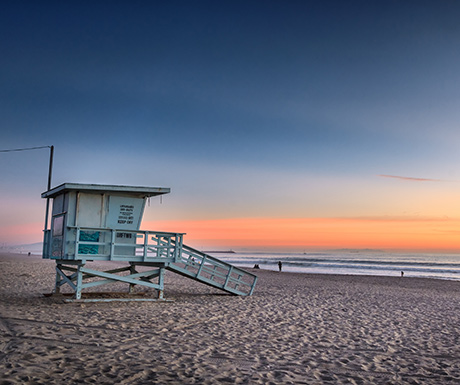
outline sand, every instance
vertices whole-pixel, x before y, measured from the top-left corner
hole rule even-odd
[[[42,293],[50,293],[54,283],[54,262],[36,257],[3,255],[0,260],[0,384],[66,384],[83,383],[112,384],[454,384],[460,383],[460,282],[393,277],[313,275],[255,270],[260,279],[252,297],[235,297],[169,272],[166,277],[165,297],[173,302],[64,303],[61,297],[45,297]],[[112,289],[108,286],[102,290],[128,290],[125,286]],[[153,297],[155,292],[143,289],[145,296]]]

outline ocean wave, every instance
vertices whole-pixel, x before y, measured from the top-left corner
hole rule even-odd
[[[460,257],[455,255],[433,254],[420,254],[376,253],[371,256],[356,255],[352,253],[348,254],[317,253],[313,254],[259,253],[235,254],[222,258],[230,263],[247,267],[252,267],[256,264],[265,269],[278,270],[278,261],[282,261],[284,271],[299,272],[339,274],[394,275],[400,271],[404,271],[406,275],[417,277],[424,277],[460,280]]]

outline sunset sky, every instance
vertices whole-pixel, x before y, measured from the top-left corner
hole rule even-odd
[[[144,216],[143,229],[187,232],[185,243],[198,248],[212,249],[303,251],[313,249],[360,248],[460,251],[460,2],[455,0],[373,1],[44,1],[3,1],[0,16],[0,150],[55,145],[53,186],[66,182],[171,187],[171,195],[151,199]],[[49,148],[17,152],[0,152],[0,245],[41,242],[46,202],[39,196],[47,187]]]

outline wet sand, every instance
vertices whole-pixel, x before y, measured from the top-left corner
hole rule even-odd
[[[252,297],[236,297],[169,272],[166,276],[165,298],[174,302],[63,303],[62,296],[45,297],[42,293],[50,293],[54,284],[54,262],[24,255],[1,255],[0,260],[0,384],[61,384],[66,383],[133,384],[460,384],[460,282],[394,277],[315,275],[253,270],[260,278]],[[127,291],[126,285],[103,287],[99,290]],[[139,289],[147,297],[154,297],[154,291]]]

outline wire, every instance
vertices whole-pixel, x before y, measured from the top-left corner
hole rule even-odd
[[[22,148],[18,149],[14,149],[0,150],[0,152],[11,152],[20,151],[33,150],[38,149],[49,148],[52,146],[40,146],[40,147]]]

